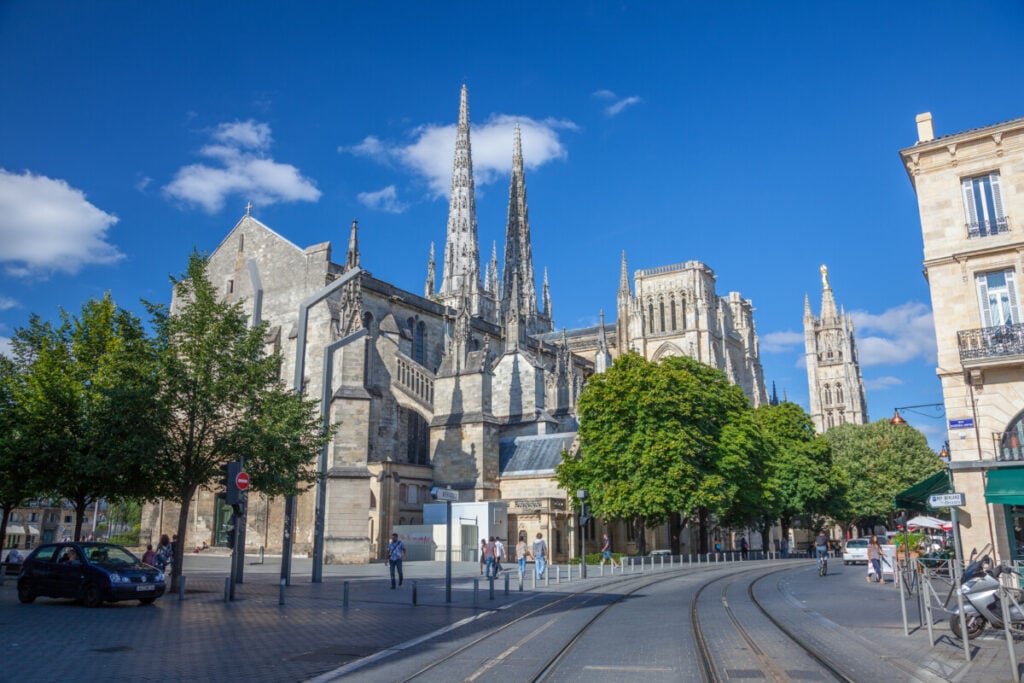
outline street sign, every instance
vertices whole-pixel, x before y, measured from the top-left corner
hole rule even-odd
[[[248,489],[249,483],[249,476],[246,472],[242,471],[237,474],[235,481],[236,486],[239,491],[244,491]]]
[[[946,494],[933,494],[929,496],[928,505],[931,508],[959,507],[965,505],[965,493],[948,493]]]
[[[967,429],[975,427],[973,418],[965,418],[961,419],[950,419],[948,422],[949,429]]]
[[[430,492],[435,499],[446,501],[455,502],[459,501],[459,492],[451,489],[444,489],[437,487],[433,487]]]

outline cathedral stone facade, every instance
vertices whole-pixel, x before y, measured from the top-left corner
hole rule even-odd
[[[495,249],[481,276],[467,91],[462,88],[440,283],[432,245],[423,295],[377,279],[361,268],[357,222],[351,224],[344,260],[334,261],[330,242],[302,248],[247,213],[209,257],[209,275],[227,300],[241,300],[256,320],[267,321],[266,349],[283,353],[282,378],[294,377],[300,360],[303,391],[321,398],[338,430],[328,447],[324,481],[324,560],[329,563],[364,562],[380,558],[394,526],[420,524],[431,486],[451,487],[463,501],[505,501],[509,509],[507,538],[544,532],[556,559],[570,556],[578,540],[567,495],[552,477],[563,452],[576,448],[577,399],[588,375],[605,370],[617,355],[632,349],[653,360],[670,355],[688,355],[723,370],[757,406],[767,402],[750,302],[734,292],[724,297],[716,296],[713,271],[697,261],[636,272],[631,294],[624,254],[619,286],[618,322],[584,329],[555,331],[546,270],[538,303],[531,243],[520,130],[514,132],[504,263],[500,271]],[[283,502],[250,494],[246,540],[250,550],[262,546],[272,552],[282,547]],[[221,543],[229,513],[209,490],[198,493],[184,546]],[[317,491],[298,496],[292,540],[295,553],[313,552]],[[166,501],[144,508],[142,540],[176,528],[177,508]]]
[[[827,268],[822,264],[821,271],[823,292],[820,318],[813,315],[809,299],[805,295],[804,320],[806,359],[809,388],[810,414],[818,434],[840,424],[868,424],[867,404],[854,335],[854,323],[845,310],[838,311],[828,279]]]

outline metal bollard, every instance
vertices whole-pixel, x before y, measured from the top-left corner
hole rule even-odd
[[[179,577],[178,592],[178,597],[179,601],[183,601],[184,599],[185,592],[186,576],[182,575]]]
[[[493,575],[488,577],[489,589],[489,600],[494,600],[495,595],[494,594],[494,579]]]
[[[510,577],[508,573],[505,573],[504,578],[504,593],[507,597],[509,595]]]
[[[474,608],[477,608],[479,604],[479,582],[478,578],[473,578],[473,604]]]
[[[415,606],[417,605],[417,581],[413,580],[412,582],[412,605]]]
[[[259,559],[258,563],[261,565],[264,564],[264,546],[261,545],[259,548]]]
[[[647,558],[641,557],[640,560],[640,573],[643,574],[645,569],[646,559]]]
[[[550,565],[545,568],[544,577],[545,587],[550,586],[550,576],[552,567]]]
[[[555,569],[556,573],[556,585],[560,585],[561,581],[561,567],[556,565]]]
[[[343,609],[348,609],[349,605],[349,581],[343,581]]]
[[[518,588],[519,592],[523,592],[524,588],[524,578],[522,573],[520,573],[519,576],[519,586]]]
[[[603,577],[604,575],[604,567],[603,562],[600,566],[600,576]]]
[[[537,583],[537,574],[535,569],[531,574],[532,578],[532,589],[536,591]]]
[[[286,579],[281,579],[279,586],[279,605],[285,605],[285,593]]]
[[[661,556],[660,559],[660,564],[659,568],[663,570],[664,568],[664,556]],[[653,565],[653,557],[652,559],[652,567]]]
[[[572,580],[572,565],[570,564],[571,565],[567,565],[567,579],[570,583]]]

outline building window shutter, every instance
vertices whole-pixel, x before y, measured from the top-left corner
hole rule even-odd
[[[976,283],[978,295],[978,302],[982,317],[982,328],[988,328],[992,326],[992,319],[989,301],[987,283],[987,275],[983,273],[976,275]]]
[[[1003,202],[1001,194],[1001,184],[999,172],[994,172],[989,175],[991,187],[992,198],[995,212],[995,216],[991,219],[998,221],[1005,217]]]
[[[1017,324],[1021,322],[1021,318],[1015,280],[1015,272],[1012,270],[1007,270],[1005,274],[1011,312],[1012,323]]]
[[[978,218],[975,201],[973,182],[971,178],[964,178],[962,181],[962,188],[966,218],[969,228],[973,228],[977,226],[978,222]]]

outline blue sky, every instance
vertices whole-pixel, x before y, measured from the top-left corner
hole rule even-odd
[[[621,250],[626,249],[630,270],[690,260],[702,260],[717,273],[719,294],[736,291],[753,300],[766,378],[790,399],[808,406],[802,331],[804,294],[820,309],[820,264],[827,263],[836,300],[854,315],[871,418],[889,417],[892,407],[941,401],[916,201],[896,152],[916,142],[915,114],[931,111],[939,136],[1023,116],[1024,10],[1020,2],[700,3],[314,3],[294,5],[255,2],[93,3],[8,0],[0,5],[0,346],[35,312],[48,320],[110,290],[119,304],[143,314],[139,299],[168,301],[168,276],[183,271],[191,249],[213,250],[253,201],[253,215],[301,247],[329,240],[343,251],[351,218],[358,216],[363,264],[376,276],[421,293],[430,243],[443,246],[459,87],[469,85],[481,250],[486,260],[493,240],[503,246],[513,125],[522,125],[535,268],[548,267],[557,326],[594,324],[601,308],[613,319]],[[943,420],[907,414],[937,448],[945,437]]]

